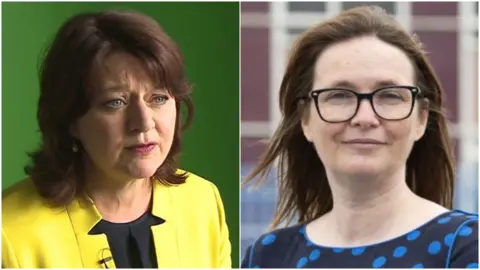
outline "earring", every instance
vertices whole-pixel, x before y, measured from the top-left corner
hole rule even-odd
[[[78,147],[76,143],[74,141],[73,143],[72,150],[74,153],[78,152]]]

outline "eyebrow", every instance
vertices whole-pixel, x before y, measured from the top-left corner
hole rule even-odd
[[[340,81],[335,81],[329,86],[332,88],[340,88],[357,89],[358,87],[353,83],[349,81],[345,80],[338,80]],[[382,87],[395,85],[399,85],[399,83],[393,80],[381,80],[376,82],[374,88],[377,89]]]
[[[129,90],[129,87],[125,85],[113,85],[115,86],[105,87],[100,88],[105,91],[116,92],[124,92]]]
[[[119,85],[115,85],[108,87],[104,87],[100,88],[104,91],[113,92],[129,92],[133,90],[127,85],[123,85],[121,84]],[[157,91],[168,92],[167,90],[159,86],[153,86],[148,88],[152,91]]]

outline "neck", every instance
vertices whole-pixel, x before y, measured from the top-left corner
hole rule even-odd
[[[332,191],[333,201],[334,202],[332,211],[324,216],[329,224],[336,228],[338,237],[345,245],[356,245],[377,240],[385,240],[384,238],[394,237],[399,233],[403,232],[404,228],[398,228],[397,221],[404,221],[414,205],[420,198],[415,195],[408,187],[405,180],[405,170],[403,169],[394,174],[389,177],[381,176],[361,179],[358,177],[341,177],[329,176],[329,180]],[[411,224],[403,222],[408,228]]]
[[[407,186],[406,181],[405,168],[401,168],[394,173],[386,174],[379,174],[374,176],[370,175],[346,175],[328,174],[329,184],[331,188],[334,202],[334,208],[356,211],[371,209],[395,207],[394,201],[398,200],[403,196],[409,194],[413,194]],[[390,202],[383,204],[379,203]]]
[[[99,173],[92,173],[86,177],[87,189],[87,193],[93,201],[98,211],[105,220],[118,223],[130,222],[138,218],[146,212],[149,208],[152,196],[152,185],[150,179],[114,179]]]

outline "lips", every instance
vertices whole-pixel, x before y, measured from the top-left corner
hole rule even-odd
[[[365,148],[369,149],[373,147],[374,148],[379,147],[383,145],[386,145],[387,143],[377,140],[368,138],[362,138],[358,139],[354,139],[345,141],[342,143],[353,146],[357,148]]]
[[[145,144],[140,144],[134,145],[127,147],[128,149],[135,148],[139,148],[148,147],[153,145],[157,145],[154,143],[147,143]]]
[[[146,144],[142,144],[134,145],[126,148],[129,150],[131,150],[139,154],[147,154],[152,151],[156,146],[158,144],[152,143],[148,143]]]

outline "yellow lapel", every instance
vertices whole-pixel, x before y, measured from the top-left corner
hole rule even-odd
[[[178,233],[176,224],[175,213],[172,209],[174,204],[173,187],[164,185],[155,180],[153,186],[153,193],[152,214],[165,220],[162,224],[152,226],[152,232],[154,240],[156,255],[159,268],[176,268],[181,267],[180,260],[178,237]],[[67,208],[77,240],[80,253],[84,268],[96,268],[105,266],[101,261],[112,257],[107,238],[105,234],[93,235],[87,233],[101,220],[101,216],[95,206],[91,199],[86,196],[73,201]],[[110,268],[116,268],[113,259],[108,259],[106,265]]]
[[[67,211],[71,220],[73,229],[75,233],[84,269],[85,268],[95,268],[104,267],[106,265],[101,263],[102,259],[111,258],[111,254],[108,243],[107,238],[105,234],[93,235],[89,235],[88,233],[93,227],[97,223],[101,220],[101,216],[92,201],[86,197],[82,197],[77,199],[67,206]],[[105,263],[110,268],[116,268],[112,258]]]
[[[174,197],[172,194],[174,187],[169,186],[162,184],[157,180],[155,180],[153,186],[153,195],[152,214],[165,220],[165,222],[159,225],[152,226],[152,230],[156,252],[158,265],[159,268],[176,268],[181,267],[180,260],[178,237],[178,233],[176,224],[175,213],[173,209],[174,204],[175,206]]]

